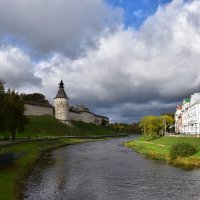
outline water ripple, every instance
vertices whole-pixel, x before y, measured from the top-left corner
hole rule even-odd
[[[42,162],[37,165],[27,182],[27,187],[25,188],[24,197],[25,200],[34,200],[38,199],[47,200],[123,200],[175,200],[179,199],[184,200],[200,200],[200,175],[199,170],[187,171],[162,163],[158,163],[152,160],[145,159],[140,155],[122,146],[121,143],[128,139],[123,138],[105,141],[100,141],[91,143],[74,145],[65,147],[52,152],[51,159],[55,162],[51,162],[51,165]]]

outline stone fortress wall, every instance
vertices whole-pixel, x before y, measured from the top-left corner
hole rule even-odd
[[[105,124],[109,124],[109,120],[108,118],[104,116],[100,116],[95,114],[91,112],[86,108],[82,109],[83,107],[83,105],[79,106],[78,104],[75,109],[70,108],[69,115],[70,122],[71,121],[81,121],[87,123],[92,123],[98,125],[102,124],[102,121],[105,120]],[[53,106],[49,104],[45,104],[32,102],[25,102],[25,109],[26,109],[24,114],[27,116],[39,116],[46,115],[55,116],[54,106],[53,108]],[[85,109],[87,110],[84,110]]]
[[[90,112],[88,108],[87,108],[83,105],[76,105],[76,107],[70,107],[69,113],[70,119],[70,120],[75,121],[81,121],[87,123],[92,123],[97,125],[101,125],[104,120],[105,125],[106,124],[109,124],[109,119],[107,117],[103,116],[97,115],[94,113]]]
[[[83,107],[83,105],[79,106],[80,105],[77,105],[76,109],[73,110],[71,109],[70,108],[69,115],[70,120],[75,121],[81,121],[86,123],[90,123],[98,125],[102,124],[103,119],[107,125],[108,123],[109,125],[109,120],[108,118],[104,116],[96,115],[96,114],[91,112],[86,108],[88,110],[81,110],[77,109],[78,106],[78,108]]]
[[[54,116],[54,107],[48,104],[37,103],[33,102],[25,102],[25,110],[24,115],[31,116],[36,116],[49,115]]]
[[[61,80],[57,94],[55,98],[54,99],[54,108],[51,104],[47,103],[27,102],[23,102],[25,103],[25,107],[26,109],[24,114],[26,115],[39,116],[43,115],[47,115],[56,116],[54,117],[64,123],[68,124],[71,121],[81,121],[87,123],[92,123],[98,125],[105,125],[109,124],[109,120],[108,118],[104,116],[96,115],[97,114],[91,112],[88,108],[83,105],[69,106],[69,101],[64,89],[64,84],[62,80]]]

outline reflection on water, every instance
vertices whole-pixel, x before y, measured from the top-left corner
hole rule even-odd
[[[66,200],[113,200],[134,200],[132,199],[141,200],[179,200],[200,200],[200,175],[199,170],[187,171],[183,169],[160,163],[147,159],[131,150],[124,147],[121,143],[128,140],[126,137],[122,139],[116,139],[105,141],[92,142],[64,147],[53,151],[51,157],[54,162],[50,165],[46,165],[45,162],[38,164],[29,178],[27,186],[24,193],[24,199],[28,200],[32,199],[53,200]]]

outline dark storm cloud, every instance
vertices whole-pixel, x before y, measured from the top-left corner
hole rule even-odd
[[[6,40],[9,44],[9,38],[16,40],[33,51],[32,52],[37,52],[40,54],[44,54],[57,52],[61,52],[71,57],[78,55],[83,54],[85,48],[95,46],[95,41],[98,37],[107,28],[111,30],[116,28],[116,24],[122,20],[122,11],[119,9],[113,9],[101,0],[75,0],[71,1],[61,0],[30,0],[26,1],[22,0],[0,0],[0,38],[5,41]]]

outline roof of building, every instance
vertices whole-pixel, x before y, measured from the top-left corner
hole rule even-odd
[[[54,108],[51,104],[47,103],[42,103],[30,101],[24,101],[24,104],[28,105],[32,105],[45,107],[49,107]]]
[[[62,80],[61,81],[59,84],[59,89],[55,98],[62,98],[69,99],[66,94],[64,88],[64,84]]]
[[[177,105],[177,110],[182,110],[182,105]]]
[[[184,101],[185,103],[189,103],[190,102],[190,98],[185,98]]]

